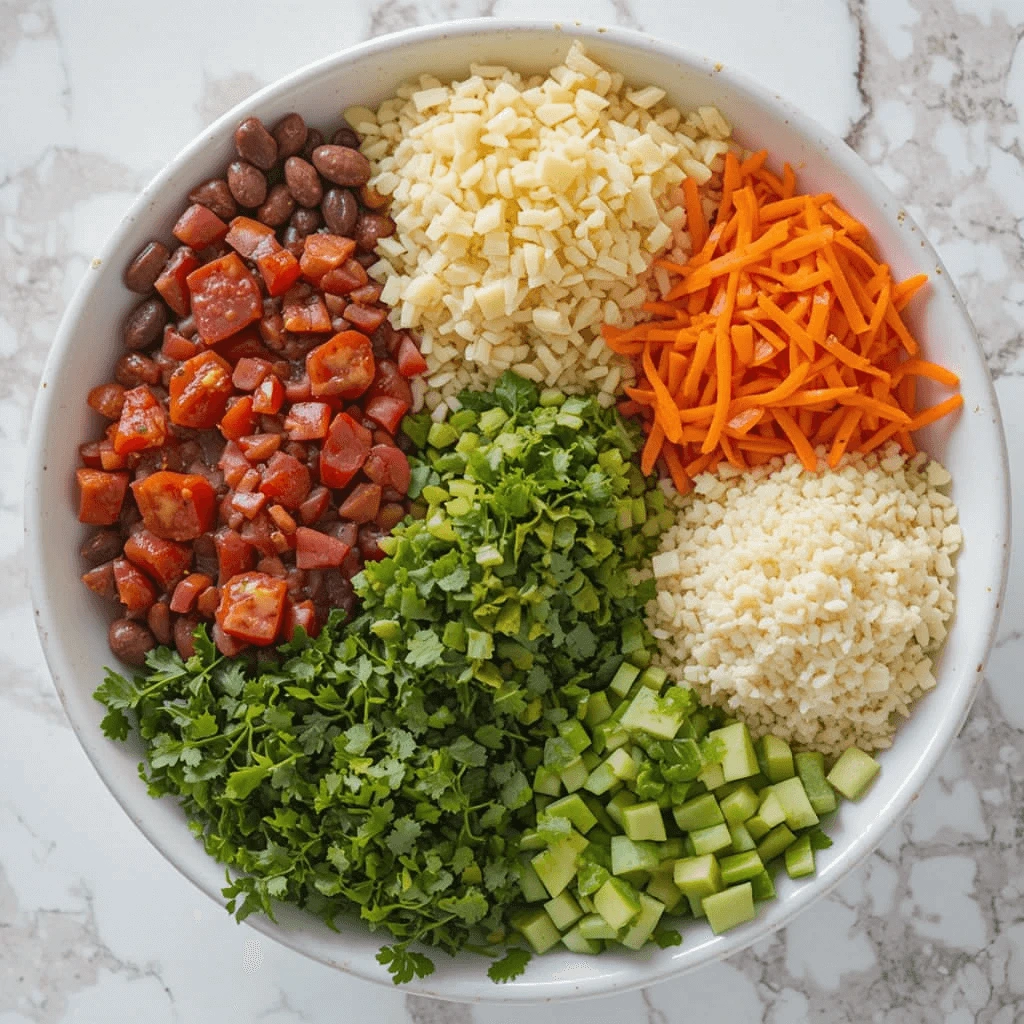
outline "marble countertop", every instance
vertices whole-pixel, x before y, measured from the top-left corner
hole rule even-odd
[[[301,4],[129,3],[125,0],[4,0],[0,5],[0,411],[0,840],[0,1024],[96,1024],[110,1020],[236,1024],[314,1024],[343,1019],[399,1024],[504,1024],[511,1021],[678,1024],[695,1014],[706,1024],[853,1024],[1013,1024],[1024,1020],[1024,698],[1018,659],[1024,655],[1024,545],[1018,545],[1000,635],[974,713],[906,819],[890,831],[878,852],[837,890],[753,950],[656,988],[584,1004],[514,1010],[433,1002],[360,982],[304,959],[235,923],[175,872],[135,829],[94,774],[62,714],[35,638],[20,540],[24,447],[36,383],[62,311],[92,256],[150,176],[208,122],[256,88],[309,61],[379,33],[450,18],[482,15],[587,19],[657,32],[743,70],[797,103],[855,146],[932,238],[966,298],[994,374],[1010,441],[1019,516],[1024,484],[1024,7],[1019,0],[727,0],[711,5],[635,0],[309,0]]]

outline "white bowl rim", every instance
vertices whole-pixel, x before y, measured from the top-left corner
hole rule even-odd
[[[653,50],[697,71],[719,76],[756,105],[772,107],[804,134],[815,134],[828,149],[828,157],[842,174],[893,205],[900,205],[865,162],[843,141],[790,103],[741,72],[640,31],[566,20],[469,18],[422,26],[380,36],[304,66],[248,96],[196,136],[147,184],[87,270],[61,320],[40,381],[29,434],[25,488],[25,536],[34,618],[43,651],[61,703],[66,709],[65,688],[74,684],[63,653],[59,629],[48,628],[54,621],[43,584],[42,530],[35,528],[40,521],[40,476],[45,470],[44,425],[50,415],[53,390],[48,388],[73,340],[75,324],[96,282],[95,272],[119,255],[126,232],[172,175],[211,140],[229,131],[253,106],[287,88],[313,80],[333,67],[405,44],[438,38],[534,31],[557,32],[569,38],[605,40],[636,49]],[[999,405],[978,338],[964,303],[941,259],[919,228],[922,247],[939,271],[933,284],[952,299],[979,360],[985,371],[985,391],[998,441],[999,489],[991,508],[991,533],[1003,557],[986,606],[977,611],[982,626],[975,631],[972,662],[977,665],[972,683],[945,715],[942,728],[932,737],[892,799],[881,808],[873,824],[851,840],[825,873],[809,881],[742,929],[692,949],[665,950],[648,960],[628,981],[615,971],[594,978],[532,981],[526,975],[518,982],[498,986],[487,980],[482,960],[478,979],[451,978],[458,991],[449,991],[442,973],[403,985],[403,992],[463,1002],[522,1004],[597,997],[650,985],[742,951],[781,928],[813,902],[829,893],[877,848],[886,833],[908,810],[946,749],[962,728],[984,675],[984,665],[996,634],[1008,576],[1010,528],[1009,462]],[[193,876],[172,850],[157,844],[145,822],[132,816],[120,792],[123,785],[106,766],[101,750],[109,741],[70,722],[82,747],[112,795],[163,857],[220,906],[225,902],[217,886],[211,888]],[[377,984],[387,980],[378,965],[349,961],[344,966],[305,947],[299,932],[284,930],[261,915],[252,915],[246,920],[262,933],[300,953]]]

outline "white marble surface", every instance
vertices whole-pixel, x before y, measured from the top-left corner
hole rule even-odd
[[[752,74],[802,106],[848,140],[876,168],[931,236],[964,293],[990,360],[1007,423],[1021,518],[1024,498],[1024,2],[1013,0],[660,0],[317,0],[283,4],[180,0],[173,4],[100,0],[0,0],[0,571],[0,970],[0,1024],[97,1024],[108,1021],[293,1024],[353,1019],[388,1024],[495,1024],[528,1019],[534,1024],[704,1023],[1010,1024],[1024,1020],[1024,699],[1019,664],[1024,652],[1024,545],[1019,547],[1000,636],[986,685],[966,727],[906,820],[894,828],[864,868],[785,930],[746,954],[651,990],[576,1006],[513,1010],[434,1003],[361,983],[304,960],[232,921],[191,887],[142,839],[87,765],[55,697],[33,632],[20,540],[23,450],[36,380],[61,313],[88,261],[146,180],[205,124],[260,85],[314,58],[379,33],[459,16],[577,17],[661,33]]]

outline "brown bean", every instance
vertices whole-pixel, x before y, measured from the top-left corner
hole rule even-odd
[[[193,316],[191,314],[179,320],[174,330],[185,339],[190,340],[194,338],[198,332],[196,324]]]
[[[188,660],[195,652],[193,637],[193,633],[200,621],[199,615],[193,614],[179,616],[175,621],[173,627],[173,636],[176,649],[183,659]]]
[[[300,155],[307,160],[311,160],[313,151],[324,143],[324,136],[317,128],[308,128],[306,140],[302,148]]]
[[[352,236],[355,240],[359,249],[364,252],[373,252],[380,238],[391,236],[395,232],[396,226],[394,221],[389,217],[375,213],[364,213],[359,217]]]
[[[163,330],[168,320],[168,309],[161,300],[155,297],[144,301],[132,310],[125,322],[123,338],[126,347],[133,350],[148,348],[162,339]]]
[[[271,187],[263,204],[261,204],[257,212],[257,219],[271,227],[278,227],[286,223],[295,208],[295,201],[291,194],[287,185],[282,182]]]
[[[335,132],[331,141],[333,145],[343,146],[357,149],[360,144],[360,139],[357,133],[348,125],[344,125]]]
[[[303,238],[319,229],[321,222],[319,210],[300,206],[295,211],[290,219],[289,226],[295,229],[299,236]]]
[[[88,405],[108,420],[116,420],[120,418],[124,400],[125,389],[117,383],[107,383],[91,389],[87,398]]]
[[[390,197],[380,194],[376,189],[369,185],[364,185],[359,190],[359,199],[362,204],[372,210],[379,210],[385,208],[390,202]]]
[[[198,186],[189,193],[189,202],[201,204],[225,221],[231,220],[237,213],[237,205],[227,182],[224,178],[212,178]]]
[[[301,259],[304,251],[305,235],[300,234],[298,230],[290,225],[284,229],[281,238],[281,243],[285,249],[289,250],[297,259]]]
[[[300,157],[292,156],[285,161],[284,168],[284,175],[289,191],[297,203],[304,207],[317,207],[323,198],[323,189],[319,175],[313,165]]]
[[[164,268],[170,256],[170,250],[158,240],[151,240],[139,251],[124,272],[123,281],[128,289],[143,295],[151,291],[156,280]]]
[[[154,603],[149,609],[146,617],[148,626],[159,644],[168,645],[172,642],[173,637],[169,604],[166,598]]]
[[[105,600],[112,601],[118,601],[118,594],[112,561],[107,561],[90,569],[81,576],[82,581],[88,589]]]
[[[260,337],[266,345],[274,351],[281,351],[286,341],[283,318],[280,312],[273,311],[265,314],[259,323],[259,329]]]
[[[249,117],[242,121],[236,129],[234,135],[235,146],[239,156],[244,160],[265,171],[273,167],[278,157],[278,145],[273,135],[268,131],[259,118]]]
[[[115,365],[114,372],[115,380],[127,388],[134,388],[143,384],[154,385],[158,384],[162,378],[159,367],[149,358],[136,352],[121,356]]]
[[[308,129],[304,120],[300,114],[292,112],[280,119],[271,131],[277,143],[277,155],[279,160],[284,160],[300,152],[305,144],[308,133]]]
[[[313,164],[320,173],[331,182],[344,186],[361,186],[367,183],[371,175],[371,166],[369,160],[355,149],[343,146],[325,145],[317,148],[313,153]]]
[[[325,224],[331,233],[350,238],[359,217],[359,205],[353,193],[347,189],[339,188],[333,188],[328,190],[324,196],[321,206],[321,211]]]
[[[108,630],[108,641],[111,650],[117,658],[134,667],[144,667],[146,653],[156,647],[156,640],[149,628],[141,623],[133,620],[123,618],[112,621]]]
[[[234,161],[227,167],[227,181],[231,194],[240,206],[251,209],[258,207],[264,202],[267,192],[267,181],[265,176],[257,167],[244,161]]]
[[[84,560],[93,565],[109,561],[121,554],[122,542],[119,532],[113,529],[101,529],[92,535],[82,546],[80,553]]]

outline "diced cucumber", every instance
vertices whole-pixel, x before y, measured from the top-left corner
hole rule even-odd
[[[494,407],[483,411],[478,418],[478,425],[481,431],[488,436],[492,436],[498,433],[508,420],[508,415],[502,408]]]
[[[556,797],[561,793],[562,785],[559,773],[555,770],[542,764],[537,767],[534,778],[533,787],[535,792],[544,794],[549,796]]]
[[[589,774],[583,786],[589,793],[599,796],[609,791],[616,783],[620,781],[611,764],[606,760],[593,769]]]
[[[779,824],[758,843],[757,852],[762,861],[766,863],[782,853],[797,839],[787,825]]]
[[[444,448],[453,445],[458,439],[459,434],[450,424],[443,422],[434,422],[430,427],[427,438],[428,444],[436,448]]]
[[[618,929],[613,927],[599,914],[595,912],[586,916],[577,924],[576,929],[581,936],[589,940],[604,940],[617,938]]]
[[[653,874],[646,888],[648,894],[661,902],[669,913],[673,912],[683,898],[683,894],[674,883],[671,875],[674,868],[674,862],[663,862]],[[668,863],[667,871],[662,867]]]
[[[656,801],[646,801],[629,806],[623,810],[623,828],[627,836],[632,840],[649,840],[659,842],[664,841],[667,837],[661,811]]]
[[[622,698],[627,695],[640,674],[640,669],[627,662],[622,662],[609,684],[608,689]]]
[[[791,777],[772,786],[772,791],[782,807],[784,812],[787,825],[793,830],[811,827],[818,824],[819,819],[809,801],[801,780],[797,777]]]
[[[673,877],[674,884],[686,895],[701,898],[722,889],[723,883],[719,863],[712,854],[698,857],[684,858],[677,861],[674,868]]]
[[[724,822],[707,828],[690,832],[690,838],[693,844],[694,851],[697,856],[714,853],[731,848],[732,838],[728,827]]]
[[[754,903],[751,882],[745,882],[708,896],[702,900],[702,907],[715,934],[720,934],[743,923],[750,921],[755,917]]]
[[[745,823],[751,835],[758,841],[773,828],[782,823],[786,820],[785,810],[773,790],[767,789],[764,793],[758,813],[751,818]]]
[[[603,804],[595,796],[588,792],[580,794],[581,798],[586,806],[597,820],[599,827],[605,830],[609,835],[618,833],[621,829],[608,814]]]
[[[577,754],[582,754],[591,744],[591,739],[583,725],[576,719],[572,718],[559,723],[557,727],[560,737],[568,743]]]
[[[576,873],[578,855],[581,849],[571,834],[533,856],[531,863],[538,876],[552,898],[556,897],[565,889]],[[586,837],[578,836],[586,846]]]
[[[580,755],[586,768],[590,772],[600,764],[602,759],[593,749],[588,749],[583,751]]]
[[[594,896],[594,903],[598,913],[616,931],[630,923],[640,911],[641,905],[638,892],[631,884],[620,878],[614,877],[607,880]]]
[[[560,931],[565,931],[583,916],[583,912],[576,900],[569,891],[565,890],[557,897],[546,902],[544,908],[555,925]]]
[[[579,925],[562,935],[562,943],[571,951],[578,954],[595,955],[603,951],[603,946],[600,941],[587,938],[582,934]]]
[[[664,841],[659,844],[659,854],[663,861],[677,859],[685,855],[685,843],[682,837],[672,837]]]
[[[622,727],[618,720],[613,717],[593,728],[593,748],[597,753],[611,752],[629,743],[630,737],[628,731]]]
[[[597,823],[597,819],[584,802],[579,794],[574,793],[550,803],[546,810],[546,816],[567,818],[582,835],[588,833]]]
[[[637,776],[638,767],[632,756],[622,747],[612,752],[606,760],[611,767],[617,778],[624,781],[634,781]]]
[[[822,753],[815,751],[795,753],[794,758],[796,770],[803,784],[812,808],[820,816],[833,812],[838,807],[835,792],[826,779],[824,769],[825,759]]]
[[[702,901],[701,897],[690,895],[686,895],[686,900],[691,912],[692,916],[697,919],[706,917],[702,906]]]
[[[729,825],[730,834],[732,838],[732,850],[736,853],[742,853],[756,849],[756,842],[744,824]]]
[[[657,847],[651,842],[636,842],[625,835],[611,836],[611,854],[612,874],[618,876],[638,871],[652,871],[657,868],[661,860]]]
[[[750,880],[755,901],[762,901],[774,899],[776,896],[776,890],[771,876],[766,869]]]
[[[657,666],[648,666],[641,674],[639,678],[639,682],[641,686],[651,689],[656,693],[660,693],[668,679],[668,675],[665,670]]]
[[[582,758],[578,756],[561,770],[559,774],[562,782],[567,792],[572,793],[583,787],[589,775],[589,772]]]
[[[709,733],[709,740],[719,740],[724,744],[725,752],[721,765],[725,781],[748,778],[758,773],[759,766],[749,731],[745,723],[738,722],[721,728]]]
[[[636,796],[628,790],[623,789],[612,797],[606,805],[606,810],[608,814],[617,825],[621,828],[623,824],[623,820],[622,813],[625,808],[638,802]]]
[[[561,935],[546,912],[541,908],[523,911],[515,915],[512,920],[513,927],[523,935],[536,953],[541,954],[548,951],[561,940]]]
[[[547,891],[529,860],[521,857],[518,867],[519,880],[524,900],[529,903],[549,900],[549,896]]]
[[[725,775],[721,764],[711,764],[704,767],[697,779],[705,785],[706,789],[710,791],[716,790],[725,784]]]
[[[777,783],[793,777],[795,772],[793,754],[788,744],[785,740],[770,734],[763,737],[758,741],[757,748],[758,759],[761,771],[766,775],[770,782]]]
[[[754,850],[723,857],[719,861],[723,883],[727,886],[750,880],[759,874],[764,870],[763,862]]]
[[[639,914],[634,921],[626,930],[619,940],[626,947],[635,950],[641,949],[653,933],[665,910],[665,905],[657,899],[645,893],[640,893],[639,898],[641,906]]]
[[[730,824],[740,824],[755,814],[759,806],[759,797],[747,783],[742,783],[728,795],[719,799],[720,809],[726,821]]]
[[[684,831],[692,831],[710,827],[722,823],[725,819],[721,809],[715,798],[710,792],[690,799],[673,810],[674,820],[679,828]]]
[[[591,694],[587,702],[585,721],[586,725],[592,729],[608,719],[612,713],[612,708],[605,692],[601,691]]]
[[[868,754],[855,747],[850,747],[842,754],[826,777],[828,782],[842,795],[849,800],[858,800],[868,788],[880,769],[878,762]]]
[[[794,879],[815,874],[816,869],[814,852],[811,845],[810,835],[803,835],[785,850],[785,863],[787,874]]]
[[[659,738],[669,740],[675,737],[685,717],[684,710],[667,710],[661,706],[662,703],[654,690],[643,685],[636,693],[620,720],[621,725],[626,729],[646,732]]]

